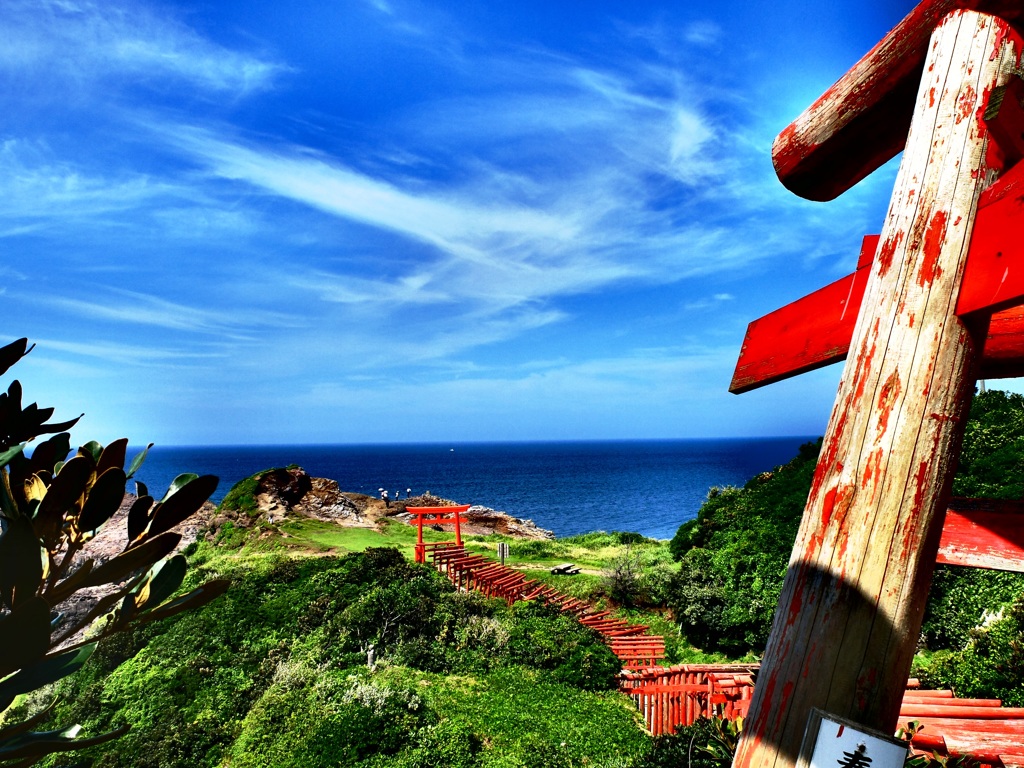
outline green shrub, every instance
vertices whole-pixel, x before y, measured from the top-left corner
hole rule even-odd
[[[973,698],[999,698],[1006,706],[1017,707],[1024,706],[1024,594],[1016,602],[1003,610],[1002,618],[992,620],[985,626],[972,629],[967,645],[960,650],[935,652],[926,663],[918,664],[914,672],[928,687],[952,688],[958,696]]]
[[[972,633],[982,622],[984,615],[995,613],[1024,593],[1024,575],[1020,574],[961,567],[940,565],[936,567],[922,628],[922,634],[928,648],[932,650],[961,650],[970,642]]]
[[[582,625],[574,618],[536,601],[516,602],[509,611],[510,623],[508,638],[502,657],[504,662],[552,671],[553,680],[586,690],[613,690],[617,685],[617,677],[622,665],[598,633]]]
[[[668,586],[668,604],[686,639],[705,650],[723,651],[737,655],[764,647],[815,467],[819,443],[803,445],[798,456],[789,463],[750,480],[744,488],[713,488],[696,519],[681,526],[669,546],[681,565]]]
[[[803,445],[798,456],[786,465],[752,479],[742,488],[712,488],[696,519],[681,525],[669,546],[681,568],[670,584],[668,602],[685,638],[702,648],[738,655],[764,647],[810,487],[820,443]],[[956,495],[998,498],[1024,497],[1024,396],[992,390],[974,397],[953,489]],[[1024,592],[1024,576],[941,566],[936,571],[922,630],[929,649],[962,649],[984,611],[995,612]]]

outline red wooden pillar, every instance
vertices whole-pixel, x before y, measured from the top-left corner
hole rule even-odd
[[[889,733],[895,728],[901,697],[916,644],[978,360],[978,347],[986,329],[967,329],[954,312],[979,194],[993,174],[986,161],[986,130],[981,118],[989,92],[1016,64],[1017,40],[1002,21],[972,12],[955,11],[944,17],[932,35],[904,155],[796,544],[735,764],[742,767],[793,766],[812,706]]]

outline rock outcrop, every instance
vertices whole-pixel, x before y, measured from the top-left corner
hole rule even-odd
[[[362,494],[343,492],[336,481],[310,476],[300,468],[270,470],[260,475],[254,497],[258,510],[233,517],[227,511],[213,521],[215,528],[229,518],[237,525],[248,527],[258,523],[274,524],[289,516],[301,516],[348,526],[375,528],[385,519],[394,519],[409,523],[413,517],[405,511],[406,506],[454,506],[458,502],[427,495],[392,501],[387,505],[383,500]],[[464,516],[463,533],[484,535],[497,533],[524,539],[554,539],[553,532],[539,527],[531,520],[525,520],[482,506],[472,506]],[[452,525],[442,526],[450,531]]]

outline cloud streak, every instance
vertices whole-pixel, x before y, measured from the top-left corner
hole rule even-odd
[[[6,41],[0,52],[0,68],[20,73],[43,67],[50,78],[59,73],[68,81],[85,85],[92,81],[112,79],[167,87],[167,78],[213,93],[242,95],[268,87],[287,68],[257,56],[228,49],[210,42],[179,21],[153,12],[139,3],[122,3],[112,0],[99,3],[86,0],[6,0],[0,20],[0,34]]]

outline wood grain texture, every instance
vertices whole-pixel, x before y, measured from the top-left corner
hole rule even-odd
[[[805,198],[824,201],[835,198],[893,157],[903,149],[909,128],[916,90],[922,74],[930,35],[940,19],[955,9],[973,10],[998,16],[1014,25],[1020,25],[1024,16],[1024,6],[1015,0],[924,0],[883,39],[777,137],[773,147],[773,161],[779,178],[788,189]]]
[[[975,375],[980,345],[954,313],[979,196],[992,177],[986,162],[986,132],[981,116],[989,92],[1015,65],[1018,40],[1003,22],[973,12],[955,11],[942,19],[931,38],[906,148],[810,493],[735,764],[741,768],[793,766],[812,706],[883,731],[893,732],[915,647]]]

